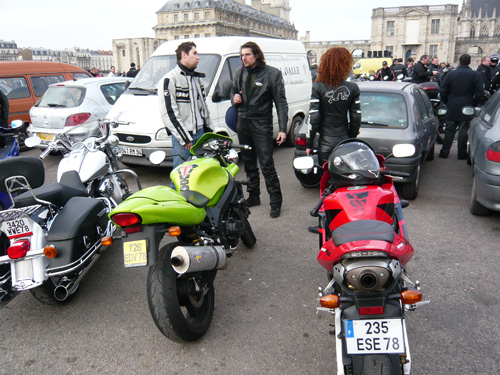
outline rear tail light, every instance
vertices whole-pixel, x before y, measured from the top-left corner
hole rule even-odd
[[[116,224],[121,227],[126,227],[136,225],[141,223],[142,222],[142,218],[138,215],[133,213],[118,213],[111,216],[111,220]]]
[[[295,142],[296,142],[296,146],[306,146],[306,138],[300,137],[296,137]]]
[[[500,163],[500,142],[496,142],[489,146],[489,147],[486,153],[486,159],[490,161]]]
[[[30,249],[30,241],[28,240],[19,240],[21,241],[17,241],[7,249],[7,255],[8,255],[10,259],[19,259],[25,257],[27,253]]]
[[[66,126],[74,126],[79,125],[85,122],[91,117],[91,113],[80,113],[69,116],[66,120],[65,125]]]

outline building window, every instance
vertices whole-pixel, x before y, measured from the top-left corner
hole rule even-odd
[[[475,36],[475,29],[476,28],[472,27],[470,33],[470,38],[474,38]]]
[[[432,58],[437,56],[438,52],[438,45],[430,45],[429,48],[429,56]]]
[[[431,21],[431,34],[439,34],[440,24],[440,20],[438,19],[434,19],[432,20]]]
[[[385,49],[386,53],[384,53],[384,57],[392,57],[393,55],[394,50],[394,46],[386,46]]]
[[[185,13],[184,16],[184,22],[188,22],[189,16],[189,14]]]
[[[199,21],[199,13],[197,12],[195,13],[194,14],[194,19],[195,21]]]
[[[386,35],[389,36],[393,36],[395,32],[395,21],[387,21],[387,26]]]
[[[178,18],[179,20],[178,14],[175,14],[174,17],[174,23],[178,23]]]
[[[179,38],[180,37],[176,35],[175,37],[174,35],[174,40],[178,40]]]
[[[487,26],[483,26],[481,29],[479,38],[484,38],[488,37],[489,33],[488,27]]]
[[[200,34],[195,34],[194,38],[195,37],[196,38],[200,38]]]
[[[126,55],[126,54],[125,50],[122,50],[122,57],[125,57]]]
[[[205,12],[205,20],[209,20],[210,18],[210,12]]]
[[[206,38],[210,37],[210,34],[208,33],[206,34],[205,35]]]
[[[184,39],[189,39],[189,35],[184,35]]]

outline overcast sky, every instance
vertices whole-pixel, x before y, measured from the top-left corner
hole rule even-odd
[[[76,47],[94,49],[111,50],[113,39],[143,37],[154,37],[153,27],[158,23],[156,13],[168,0],[87,0],[83,1],[63,0],[0,0],[0,39],[9,41],[14,40],[19,47],[41,47],[53,49],[62,49]],[[311,41],[355,40],[371,38],[371,10],[376,7],[395,7],[403,5],[429,5],[462,4],[463,0],[310,0],[290,0],[291,12],[291,19],[299,33],[299,37],[304,36],[306,31],[310,31]]]

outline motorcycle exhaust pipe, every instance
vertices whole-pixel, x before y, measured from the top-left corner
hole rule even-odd
[[[225,252],[221,246],[178,246],[172,251],[171,258],[171,264],[175,271],[179,274],[227,268],[227,257]]]

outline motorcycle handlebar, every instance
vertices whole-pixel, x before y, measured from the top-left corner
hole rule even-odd
[[[250,150],[252,149],[252,147],[248,145],[244,145],[234,144],[235,143],[231,144],[232,149],[233,148],[237,148],[241,149]]]
[[[310,212],[310,216],[317,217],[320,209],[322,207],[324,199],[329,195],[331,194],[333,190],[333,186],[330,186],[325,189],[320,198],[320,199],[316,205]]]
[[[409,177],[410,175],[409,173],[405,172],[396,171],[390,170],[392,171],[386,171],[386,173],[385,174],[389,176],[402,177]]]

